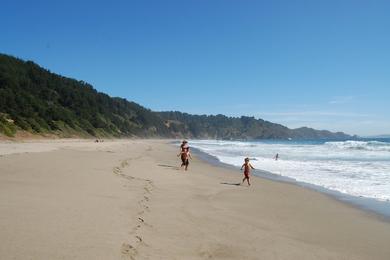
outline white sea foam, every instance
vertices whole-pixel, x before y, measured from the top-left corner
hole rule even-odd
[[[192,141],[190,145],[218,158],[221,162],[241,167],[244,157],[255,158],[251,163],[257,168],[294,179],[298,181],[317,185],[351,195],[372,198],[383,201],[390,200],[390,143],[374,141],[316,142],[240,142],[207,140],[208,141]],[[280,156],[277,162],[273,158],[277,152]]]

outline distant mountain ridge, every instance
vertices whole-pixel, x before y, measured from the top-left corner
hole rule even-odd
[[[374,135],[366,136],[362,136],[362,138],[387,138],[385,139],[390,138],[390,134],[382,134],[380,135]]]
[[[26,61],[4,54],[0,54],[0,133],[9,136],[14,136],[17,131],[25,131],[35,134],[53,134],[63,137],[79,136],[84,137],[156,137],[175,138],[232,139],[307,138],[328,138],[335,139],[351,137],[341,132],[333,133],[326,130],[317,130],[305,127],[294,129],[252,117],[229,117],[222,115],[192,115],[180,112],[154,112],[140,105],[122,98],[114,98],[99,92],[87,83],[58,75],[50,72],[31,61]]]
[[[196,138],[209,139],[251,140],[254,139],[285,139],[289,138],[300,139],[343,139],[352,137],[342,132],[335,133],[325,130],[316,130],[311,128],[305,127],[294,129],[290,129],[282,125],[273,123],[260,119],[256,119],[253,117],[229,117],[222,115],[193,115],[175,111],[177,112],[157,112],[163,118],[173,133],[179,136],[184,133],[185,136]]]

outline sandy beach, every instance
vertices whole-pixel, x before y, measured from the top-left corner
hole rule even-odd
[[[207,164],[194,156],[187,172],[179,169],[178,148],[163,140],[118,140],[95,143],[91,140],[58,140],[54,141],[34,141],[21,143],[7,142],[0,143],[0,259],[300,259],[390,259],[390,223],[376,216],[333,199],[326,195],[296,185],[252,177],[252,187],[234,185],[243,178],[238,171]]]

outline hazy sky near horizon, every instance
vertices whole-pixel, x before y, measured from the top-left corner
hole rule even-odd
[[[220,0],[108,1],[15,1],[2,0],[0,11],[0,52],[31,60],[56,73],[88,82],[98,90],[113,96],[123,97],[154,110],[175,110],[198,114],[223,114],[231,116],[248,115],[283,124],[291,128],[306,126],[361,135],[390,134],[390,1],[334,0],[300,1],[293,0],[279,1]]]

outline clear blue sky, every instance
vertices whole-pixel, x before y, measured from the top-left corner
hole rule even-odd
[[[306,126],[363,135],[390,133],[390,1],[369,0],[257,1],[237,0],[151,1],[34,1],[2,0],[0,8],[0,52],[31,60],[54,72],[91,83],[97,90],[132,100],[154,110],[175,110],[199,114],[250,115],[293,127]]]

